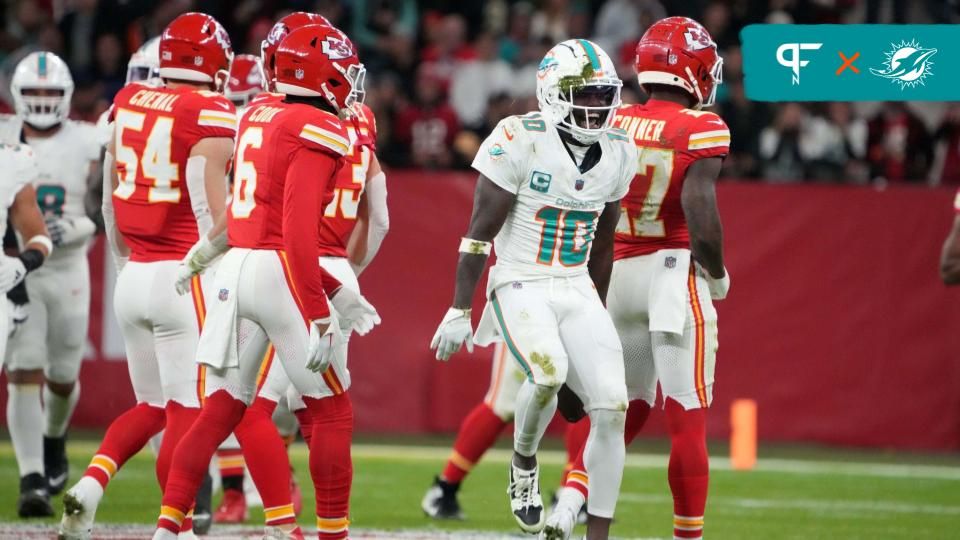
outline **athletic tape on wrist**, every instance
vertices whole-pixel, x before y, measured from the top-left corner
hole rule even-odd
[[[491,251],[492,246],[491,242],[475,240],[463,237],[459,247],[459,252],[463,253],[479,255],[489,255]]]
[[[47,251],[47,257],[51,254],[53,250],[53,245],[51,240],[48,236],[44,235],[35,235],[26,242],[25,245],[35,244],[39,244],[45,247]]]

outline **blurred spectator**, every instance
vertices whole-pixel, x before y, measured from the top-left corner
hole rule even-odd
[[[7,6],[13,6],[14,17],[8,20],[7,32],[22,44],[35,44],[42,30],[48,24],[53,14],[46,10],[43,4],[36,0],[14,0],[9,2],[3,2]]]
[[[922,121],[901,102],[892,102],[885,105],[881,110],[868,124],[868,151],[867,156],[870,163],[872,178],[884,178],[889,181],[918,181],[927,178],[931,155],[930,138]]]
[[[568,21],[571,9],[571,0],[542,0],[540,9],[535,12],[531,20],[531,37],[536,40],[544,38],[553,43],[557,43],[568,38]]]
[[[718,112],[727,123],[731,133],[730,153],[724,163],[724,175],[734,177],[752,177],[758,173],[759,165],[756,159],[760,133],[756,126],[768,125],[770,116],[769,109],[766,103],[751,101],[746,98],[743,81],[738,78],[731,82],[725,83],[720,87],[726,87],[727,100],[721,103]]]
[[[93,63],[93,47],[95,31],[97,23],[96,17],[98,0],[74,0],[68,4],[71,8],[60,21],[58,26],[66,46],[64,59],[68,64],[73,72],[84,71],[90,68]]]
[[[417,27],[417,5],[415,0],[354,0],[350,3],[352,10],[352,22],[348,34],[353,42],[357,45],[366,66],[373,74],[385,70],[404,71],[409,69],[414,60],[413,42]]]
[[[867,181],[868,169],[863,161],[866,155],[867,133],[867,125],[863,119],[854,117],[849,103],[835,102],[827,104],[827,116],[815,116],[811,118],[807,130],[809,137],[805,156],[810,162],[807,170],[809,178],[857,182]]]
[[[938,128],[934,136],[934,158],[929,177],[931,185],[960,185],[960,104],[954,102],[948,109],[942,124]]]
[[[96,40],[95,59],[95,71],[99,79],[103,82],[104,90],[108,96],[112,96],[125,84],[126,72],[125,64],[126,58],[120,40],[116,34],[103,34]]]
[[[513,72],[511,67],[497,56],[495,36],[484,32],[476,40],[473,46],[478,58],[460,65],[454,74],[450,90],[450,101],[458,116],[460,123],[469,128],[476,128],[483,122],[485,109],[491,96],[509,91]]]
[[[466,39],[467,30],[466,22],[460,14],[451,14],[442,17],[430,16],[425,23],[425,31],[427,35],[428,43],[420,54],[421,69],[428,69],[432,76],[440,80],[445,90],[449,89],[454,73],[462,63],[474,60],[477,56],[476,52]]]
[[[772,182],[795,181],[802,180],[805,176],[805,160],[802,149],[802,131],[806,114],[802,106],[796,103],[785,103],[779,110],[773,123],[762,130],[759,140],[759,153],[762,160],[761,172],[764,177]]]
[[[595,42],[611,55],[625,46],[630,48],[631,52],[635,47],[636,43],[648,27],[654,22],[667,16],[666,10],[658,0],[610,0],[603,5],[598,14],[593,33]]]
[[[502,59],[508,62],[516,64],[520,59],[520,55],[524,45],[530,41],[531,21],[533,10],[532,4],[522,1],[513,5],[510,10],[507,34],[501,40],[499,48],[499,53]]]
[[[416,101],[399,112],[394,123],[395,139],[407,159],[404,164],[427,168],[448,167],[454,165],[455,156],[451,148],[459,129],[456,114],[451,106],[446,103],[442,80],[435,76],[428,70],[421,68],[416,81]]]

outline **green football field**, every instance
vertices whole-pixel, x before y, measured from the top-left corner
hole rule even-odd
[[[731,471],[727,460],[718,455],[713,458],[705,533],[712,539],[960,538],[960,461],[959,457],[846,452],[806,448],[781,448],[764,452],[755,471]],[[432,522],[420,512],[420,499],[448,453],[448,446],[418,440],[410,444],[380,444],[367,440],[354,446],[355,478],[352,500],[353,538],[501,538],[519,535],[509,514],[505,490],[507,449],[493,449],[465,482],[460,497],[468,518],[462,522]],[[666,458],[662,442],[645,443],[629,454],[613,535],[620,538],[671,538],[672,504],[666,481]],[[155,482],[152,454],[147,450],[131,460],[112,483],[98,513],[99,537],[138,538],[148,537],[159,507],[159,492]],[[0,538],[51,538],[56,520],[23,522],[16,517],[17,470],[9,441],[0,443]],[[305,446],[298,442],[290,454],[306,498],[301,523],[311,529],[311,500]],[[552,491],[561,471],[564,454],[555,448],[541,453],[545,498]],[[254,538],[263,514],[253,511],[247,528],[212,527],[211,538]],[[72,479],[76,479],[95,449],[94,441],[71,442]]]

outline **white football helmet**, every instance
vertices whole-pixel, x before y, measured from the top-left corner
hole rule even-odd
[[[162,81],[159,75],[159,64],[160,56],[159,52],[160,38],[159,36],[149,40],[140,47],[131,57],[128,63],[126,79],[126,85],[136,81],[150,86],[162,86]]]
[[[54,53],[43,51],[31,53],[21,60],[16,67],[11,84],[11,90],[17,115],[25,122],[39,129],[46,129],[63,122],[68,117],[74,85],[73,79],[65,62]],[[25,91],[33,94],[36,90],[55,95],[26,95]]]
[[[559,43],[546,54],[539,66],[537,74],[537,96],[540,110],[545,119],[561,130],[568,132],[574,139],[583,144],[591,144],[597,141],[601,135],[613,126],[615,111],[621,106],[620,91],[623,83],[617,76],[614,64],[606,53],[596,44],[584,39],[573,39]],[[585,98],[592,94],[592,102],[584,103]],[[598,96],[601,104],[596,106]]]

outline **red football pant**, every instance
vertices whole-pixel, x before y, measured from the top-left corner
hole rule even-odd
[[[500,418],[486,403],[480,403],[472,409],[462,422],[453,446],[453,450],[442,473],[442,479],[453,484],[459,484],[489,448],[493,445],[507,423]]]
[[[166,414],[163,408],[151,406],[145,403],[140,403],[119,416],[110,424],[101,444],[86,471],[85,475],[93,478],[105,488],[111,479],[127,460],[141,450],[152,437],[164,429]]]
[[[210,462],[217,448],[235,428],[241,419],[246,408],[243,402],[234,398],[225,390],[218,390],[206,399],[199,416],[183,437],[175,449],[163,496],[160,518],[158,520],[158,528],[163,528],[175,533],[179,532],[184,519],[191,508],[197,491],[207,471]]]
[[[348,538],[349,516],[349,501],[352,482],[352,463],[350,451],[353,427],[353,415],[352,404],[348,394],[344,393],[335,396],[319,399],[304,397],[304,401],[312,417],[309,464],[316,495],[316,513],[319,538],[327,540]]]
[[[668,478],[674,500],[674,538],[700,539],[702,535],[708,486],[709,468],[705,436],[706,409],[702,408],[684,410],[683,406],[671,398],[667,398],[665,404],[668,428],[671,439],[671,451],[668,469]]]
[[[263,501],[266,525],[273,526],[289,523],[294,523],[296,519],[290,494],[291,470],[285,444],[272,420],[272,415],[277,403],[259,396],[245,412],[234,432],[240,444],[247,467]]]

